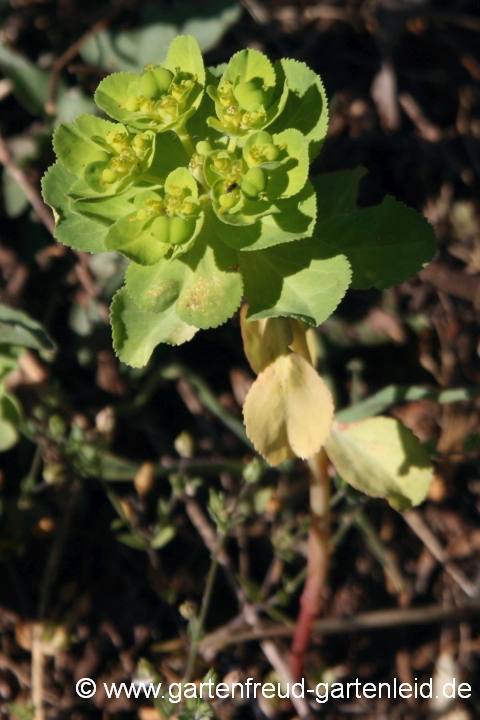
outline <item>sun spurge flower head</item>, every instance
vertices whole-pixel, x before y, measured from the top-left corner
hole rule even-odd
[[[114,73],[101,82],[94,96],[97,104],[111,119],[82,115],[56,128],[54,143],[57,160],[43,180],[44,199],[55,210],[56,238],[73,248],[91,252],[117,251],[129,259],[124,287],[115,294],[111,311],[114,345],[119,358],[133,366],[145,365],[157,343],[179,344],[192,338],[198,329],[215,328],[234,314],[246,294],[249,304],[248,319],[290,316],[316,326],[332,314],[350,284],[357,288],[388,287],[409,277],[432,257],[434,246],[432,232],[424,219],[390,197],[375,208],[355,209],[357,188],[364,171],[359,168],[309,179],[309,166],[320,151],[327,132],[328,108],[320,77],[303,63],[284,59],[272,64],[262,53],[248,48],[235,54],[226,66],[205,69],[199,47],[192,36],[178,36],[171,44],[164,62],[147,65],[141,73]]]

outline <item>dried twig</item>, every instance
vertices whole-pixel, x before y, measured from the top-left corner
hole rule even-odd
[[[55,227],[54,219],[51,212],[44,202],[38,189],[32,185],[25,172],[16,164],[4,139],[0,135],[0,161],[21,188],[34,210],[49,232],[53,235]]]
[[[478,588],[466,577],[460,568],[454,563],[450,561],[446,552],[434,534],[427,526],[418,511],[411,510],[401,515],[412,530],[421,540],[437,561],[443,565],[446,571],[464,592],[468,597],[474,598],[478,596],[479,592]]]
[[[355,616],[340,618],[323,618],[315,621],[313,628],[314,633],[320,635],[339,635],[360,632],[383,630],[387,628],[414,626],[428,624],[458,623],[480,618],[480,601],[477,600],[460,607],[450,607],[439,604],[435,605],[423,606],[419,608],[399,608],[361,613]],[[211,653],[218,652],[226,647],[244,642],[268,638],[289,637],[293,635],[294,628],[283,623],[269,622],[263,622],[250,629],[246,628],[236,631],[223,632],[219,629],[208,635],[201,642],[201,651]]]
[[[56,113],[56,91],[60,74],[65,67],[75,58],[85,44],[92,38],[100,32],[108,27],[120,14],[124,10],[121,4],[116,8],[107,16],[101,19],[90,28],[79,38],[58,58],[54,61],[50,77],[49,87],[47,99],[45,105],[45,111],[52,115]]]

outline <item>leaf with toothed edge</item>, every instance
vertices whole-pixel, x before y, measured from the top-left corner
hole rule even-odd
[[[162,343],[173,345],[179,345],[191,340],[197,331],[194,327],[189,326],[178,317],[173,306],[162,313],[149,313],[137,307],[124,288],[116,293],[113,299],[110,312],[114,350],[121,361],[133,367],[142,367],[147,364],[156,346]]]
[[[280,81],[284,80],[289,91],[284,108],[269,129],[270,132],[277,132],[287,128],[296,128],[306,137],[310,144],[310,163],[317,156],[321,149],[328,130],[328,103],[326,93],[320,77],[304,63],[291,59],[282,59],[275,64],[275,70]]]
[[[248,320],[257,320],[271,317],[288,316],[300,319],[312,325],[320,325],[333,313],[348,289],[351,279],[351,271],[348,259],[314,238],[308,238],[291,243],[284,244],[253,253],[239,253],[240,267],[244,281],[246,295],[249,301]]]
[[[331,217],[351,212],[356,209],[359,184],[361,180],[367,173],[366,169],[360,166],[355,168],[341,171],[325,173],[315,177],[311,181],[315,189],[317,196],[317,224]]]
[[[259,250],[311,236],[315,227],[316,211],[316,196],[311,184],[308,180],[306,185],[298,194],[291,198],[281,199],[274,202],[275,212],[260,218],[257,222],[247,225],[231,225],[217,215],[215,218],[215,229],[224,242],[234,249],[244,251],[254,251]]]
[[[391,197],[387,196],[380,205],[333,217],[317,224],[315,234],[320,240],[348,258],[353,270],[352,287],[356,289],[364,289],[373,288],[384,289],[400,284],[422,269],[433,257],[436,248],[433,228],[424,216]]]
[[[96,253],[105,252],[104,241],[107,232],[107,228],[87,218],[72,212],[67,192],[78,178],[58,161],[48,169],[42,180],[42,192],[44,200],[53,210],[55,219],[55,238],[64,244],[74,249],[86,252]]]
[[[79,177],[83,177],[86,166],[90,163],[107,158],[112,156],[113,150],[108,145],[105,138],[106,133],[116,131],[126,133],[126,127],[91,115],[80,115],[75,118],[75,123],[61,123],[55,130],[53,141],[54,150],[57,157],[65,167]]]
[[[111,117],[123,123],[132,113],[125,106],[129,98],[128,91],[130,84],[139,80],[139,74],[128,72],[111,73],[100,82],[94,96],[96,104]]]
[[[220,241],[218,237],[209,231],[209,222],[206,217],[202,230],[190,249],[182,255],[147,267],[131,263],[126,272],[126,287],[128,292],[139,307],[151,312],[162,312],[175,303],[177,315],[185,322],[199,328],[206,329],[219,326],[225,322],[233,315],[240,305],[243,294],[243,284],[241,275],[238,269],[238,257],[236,252]]]

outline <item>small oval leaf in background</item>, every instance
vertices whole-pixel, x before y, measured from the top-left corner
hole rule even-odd
[[[391,506],[401,511],[420,504],[427,496],[433,472],[429,454],[412,432],[394,418],[376,417],[349,424],[336,422],[326,443],[325,448],[329,458],[345,482],[368,495],[387,499]]]
[[[10,449],[19,441],[20,437],[17,427],[21,421],[22,417],[22,412],[21,407],[16,397],[9,393],[0,389],[0,453]]]
[[[56,347],[44,328],[41,324],[22,311],[14,309],[6,305],[0,304],[0,344],[8,344],[40,350],[55,351]]]
[[[277,465],[289,458],[309,458],[319,451],[329,434],[332,426],[334,409],[331,393],[321,378],[307,361],[295,353],[290,353],[279,357],[261,372],[249,391],[244,406],[244,418],[247,434],[255,447],[271,465]]]

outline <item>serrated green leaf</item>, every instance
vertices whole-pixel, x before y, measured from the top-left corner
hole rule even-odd
[[[177,315],[173,305],[162,313],[149,313],[138,308],[124,287],[115,294],[112,302],[110,314],[114,349],[120,360],[134,367],[142,367],[147,364],[155,347],[162,342],[172,345],[179,345],[190,340],[198,330],[186,324]]]
[[[312,185],[307,181],[306,185],[298,194],[291,198],[275,201],[276,212],[262,217],[256,222],[250,225],[240,226],[233,226],[218,217],[215,218],[215,229],[224,242],[236,250],[250,251],[263,249],[302,238],[311,236],[315,225],[316,211],[316,196]]]
[[[105,138],[105,133],[114,131],[120,127],[111,121],[104,120],[93,115],[80,115],[75,119],[75,123],[61,123],[55,131],[53,142],[55,153],[58,159],[66,168],[79,177],[83,177],[86,166],[90,163],[107,159],[110,155]]]
[[[348,289],[351,278],[351,271],[349,263],[345,256],[340,254],[336,255],[330,248],[313,237],[251,253],[239,253],[240,266],[249,303],[248,319],[255,320],[272,317],[288,316],[303,320],[311,325],[318,325],[325,321],[334,311]]]
[[[55,351],[56,347],[42,324],[32,318],[24,312],[10,307],[6,305],[0,304],[0,344],[8,344],[40,350]]]
[[[97,223],[108,228],[119,219],[132,212],[133,212],[134,204],[136,198],[143,195],[146,191],[144,186],[134,186],[121,193],[105,197],[78,197],[77,193],[82,192],[84,188],[83,181],[78,181],[71,186],[68,195],[67,201],[69,200],[68,208],[71,212],[76,213]],[[147,187],[152,188],[155,186],[148,186]]]
[[[111,117],[122,122],[132,114],[126,107],[126,104],[129,97],[128,92],[128,87],[139,78],[138,74],[129,72],[122,72],[118,73],[112,73],[102,80],[98,86],[94,96],[96,104]]]
[[[351,264],[353,273],[352,286],[357,289],[366,289],[374,287],[383,289],[400,284],[411,277],[425,266],[432,258],[436,249],[433,229],[425,217],[388,195],[380,205],[359,210],[339,216],[333,217],[316,225],[315,235],[324,242],[347,256]]]
[[[194,178],[187,169],[183,167],[179,167],[171,172],[166,179],[165,184],[165,190],[167,193],[171,191],[170,189],[173,185],[189,191],[190,195],[194,198],[198,198],[198,185]]]
[[[269,197],[276,198],[283,197],[287,198],[296,195],[305,185],[307,181],[309,168],[309,156],[308,143],[302,133],[294,129],[288,129],[280,133],[274,135],[274,141],[275,145],[286,145],[289,159],[283,164],[269,174],[269,179],[267,187],[267,193]]]
[[[234,54],[228,63],[223,77],[233,83],[238,79],[239,83],[247,82],[255,78],[259,78],[263,79],[266,86],[272,88],[275,86],[276,80],[275,72],[273,66],[267,57],[259,51],[251,48],[247,48]]]
[[[328,125],[328,105],[324,86],[319,76],[304,63],[291,59],[282,59],[275,64],[275,69],[280,82],[284,79],[289,91],[283,110],[270,127],[271,132],[282,131],[285,127],[298,129],[308,140],[310,144],[310,162],[314,159],[320,151],[327,133]]]
[[[311,181],[317,194],[317,223],[318,223],[335,216],[354,211],[356,207],[358,192],[358,187],[361,180],[367,172],[365,168],[359,166],[355,168],[336,172],[325,173],[314,178]]]
[[[247,394],[243,411],[247,435],[257,449],[271,465],[277,465],[286,460],[293,457],[309,458],[319,451],[329,434],[332,424],[334,410],[332,396],[324,382],[309,363],[296,353],[290,353],[279,356],[260,373]]]
[[[42,191],[44,200],[54,211],[56,225],[55,230],[55,236],[57,240],[74,249],[82,251],[95,253],[104,252],[103,241],[106,235],[107,228],[71,211],[67,194],[69,190],[78,178],[58,162],[49,168],[42,180]]]
[[[126,257],[131,260],[142,265],[151,265],[157,263],[166,255],[169,250],[168,246],[158,240],[150,231],[152,220],[140,221],[135,220],[136,213],[132,213],[114,223],[110,228],[105,239],[105,249],[108,251],[116,251],[121,253]]]
[[[209,223],[206,219],[203,229],[189,250],[180,256],[160,262],[156,265],[145,267],[131,263],[126,274],[126,286],[129,293],[138,305],[148,311],[155,312],[162,312],[175,303],[177,315],[185,322],[199,328],[205,329],[219,326],[232,316],[239,306],[242,298],[243,288],[242,278],[238,270],[238,260],[237,253],[226,246],[209,230]]]
[[[197,40],[190,35],[179,35],[170,43],[165,61],[162,66],[172,71],[174,74],[178,71],[186,72],[197,76],[198,82],[203,86],[205,82],[205,70],[202,55]]]
[[[172,256],[172,249],[178,255],[188,251],[188,249],[195,241],[202,228],[204,218],[203,213],[191,221],[192,228],[191,233],[185,245],[175,246],[175,250],[167,241],[161,242],[151,231],[154,218],[141,221],[136,219],[136,211],[118,220],[110,228],[104,242],[106,251],[117,251],[135,263],[148,266],[154,265],[167,256]]]
[[[433,474],[433,470],[428,453],[411,431],[393,418],[377,417],[349,424],[335,422],[325,446],[326,452],[343,480],[358,490],[372,496],[386,498],[395,509],[402,510],[418,505],[426,499]]]

